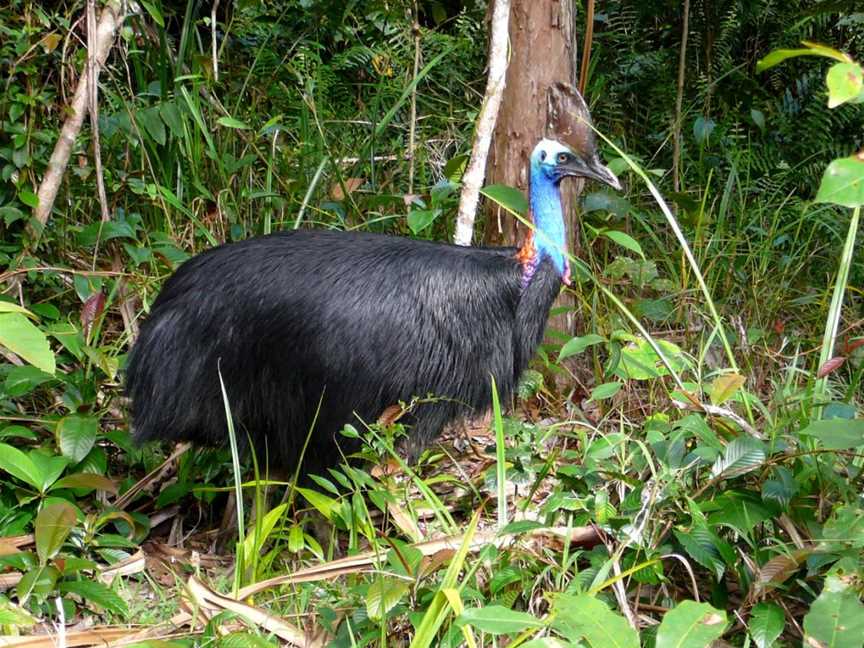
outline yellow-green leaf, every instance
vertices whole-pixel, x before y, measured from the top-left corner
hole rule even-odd
[[[715,405],[719,405],[731,398],[746,381],[744,377],[736,373],[728,373],[717,377],[713,382],[710,388],[709,395],[711,400]]]

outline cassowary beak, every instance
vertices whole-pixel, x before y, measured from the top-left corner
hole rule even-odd
[[[586,161],[577,155],[573,155],[569,161],[558,165],[558,172],[563,176],[583,177],[598,181],[608,185],[617,190],[621,190],[622,186],[614,173],[600,162],[599,157],[595,154]]]
[[[582,175],[591,179],[604,183],[617,190],[621,190],[622,187],[616,175],[607,167],[602,164],[596,155],[586,163],[582,171]]]

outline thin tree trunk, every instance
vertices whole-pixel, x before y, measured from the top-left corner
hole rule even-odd
[[[479,195],[484,180],[489,150],[505,88],[508,65],[508,29],[511,5],[510,0],[495,0],[492,18],[490,42],[489,67],[485,97],[478,119],[471,158],[462,180],[463,186],[461,194],[454,238],[454,242],[459,245],[470,245],[472,241]]]
[[[89,75],[85,69],[80,76],[77,88],[69,109],[69,116],[63,126],[38,191],[38,204],[34,211],[35,222],[29,229],[31,240],[31,248],[35,246],[49,218],[73,148],[88,110],[90,93],[88,79]],[[102,11],[96,30],[96,35],[91,54],[96,68],[93,74],[94,81],[98,83],[98,71],[105,63],[117,30],[125,17],[122,4],[119,0],[109,0]]]
[[[679,57],[677,91],[673,131],[673,188],[676,193],[681,190],[680,183],[681,128],[684,84],[685,80],[686,56],[689,27],[690,0],[684,0],[683,9],[683,21],[681,43]]]

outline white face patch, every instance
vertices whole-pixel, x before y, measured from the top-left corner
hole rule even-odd
[[[536,146],[531,155],[532,161],[544,164],[555,164],[557,157],[560,153],[571,153],[570,149],[565,145],[555,140],[544,138]]]

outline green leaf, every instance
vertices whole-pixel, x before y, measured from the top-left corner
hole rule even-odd
[[[766,124],[765,117],[763,112],[755,108],[751,110],[751,118],[756,126],[762,131],[764,132]]]
[[[700,116],[694,121],[693,131],[695,140],[701,145],[704,145],[708,143],[711,134],[716,127],[716,123],[712,119]]]
[[[716,609],[707,603],[698,603],[688,600],[680,603],[674,608],[665,614],[657,632],[655,648],[705,648],[722,635],[727,624],[726,613]]]
[[[160,27],[164,28],[165,24],[164,19],[157,5],[151,1],[145,0],[141,0],[141,3],[145,8],[147,12],[155,23]]]
[[[727,479],[745,474],[762,466],[766,457],[764,443],[747,435],[736,437],[726,448],[722,456],[717,459],[712,468],[712,477],[722,477]]]
[[[0,468],[14,477],[24,482],[38,490],[41,490],[42,482],[42,475],[38,468],[33,462],[30,457],[21,451],[14,447],[4,443],[0,443]]]
[[[16,366],[9,370],[7,374],[4,386],[7,394],[12,397],[19,397],[30,392],[40,385],[50,381],[55,378],[34,366]]]
[[[850,157],[837,159],[831,162],[824,173],[815,200],[817,202],[834,204],[850,208],[864,206],[864,153],[860,152]]]
[[[113,590],[101,582],[90,580],[80,580],[76,581],[64,581],[59,584],[60,593],[78,595],[89,603],[97,605],[115,614],[127,617],[129,612],[126,602]]]
[[[366,608],[369,619],[377,622],[383,620],[388,612],[399,603],[402,598],[410,589],[411,582],[399,579],[379,577],[369,587],[366,597]]]
[[[842,450],[855,448],[864,445],[864,419],[851,419],[836,418],[824,420],[814,421],[799,432],[800,435],[816,437],[825,449]]]
[[[329,520],[333,520],[338,513],[341,505],[339,501],[329,497],[311,489],[303,488],[298,487],[296,490],[315,508]]]
[[[516,611],[500,605],[491,605],[481,608],[465,608],[457,620],[458,625],[470,625],[483,632],[495,635],[517,633],[529,628],[540,628],[544,626],[544,622],[530,614],[520,611]]]
[[[440,210],[436,209],[430,210],[415,210],[410,212],[407,216],[407,223],[413,234],[416,235],[431,225],[440,213]]]
[[[711,530],[704,526],[697,525],[688,531],[674,530],[674,535],[689,556],[701,565],[712,571],[719,581],[722,577],[726,568],[726,564],[722,557],[718,546],[721,541]]]
[[[77,513],[75,507],[67,502],[58,501],[42,508],[35,520],[35,543],[37,555],[43,565],[57,554],[77,521]]]
[[[135,120],[142,126],[144,130],[155,142],[161,146],[166,143],[166,133],[165,126],[159,115],[159,106],[152,106],[152,107],[135,112]]]
[[[709,395],[711,400],[715,405],[719,405],[731,398],[746,381],[744,377],[736,373],[728,373],[719,376],[713,381],[709,391]]]
[[[803,622],[805,632],[804,645],[826,648],[861,648],[864,631],[864,607],[859,600],[857,592],[845,581],[837,576],[828,576],[821,594],[813,603]]]
[[[644,259],[644,254],[639,243],[629,235],[623,232],[614,230],[604,230],[601,234],[619,245],[627,249],[636,253]]]
[[[41,493],[47,492],[51,485],[55,483],[68,465],[69,460],[63,456],[52,454],[47,454],[39,450],[33,450],[28,455],[30,460],[36,468],[39,474],[41,481],[39,488]]]
[[[639,648],[640,644],[638,635],[623,616],[614,612],[602,601],[587,594],[575,596],[561,594],[556,599],[554,605],[554,618],[552,622],[553,628],[570,641],[575,643],[583,640],[591,648]]]
[[[54,375],[56,368],[54,355],[50,348],[47,338],[44,333],[27,319],[22,313],[0,313],[0,345],[2,345],[36,367],[49,374]]]
[[[35,319],[37,317],[28,310],[14,303],[5,301],[0,301],[0,313],[19,313]]]
[[[28,611],[10,602],[5,596],[0,596],[0,627],[5,626],[11,626],[18,627],[34,625],[37,621]]]
[[[116,483],[107,477],[93,473],[87,473],[85,472],[68,475],[60,479],[52,485],[51,490],[63,488],[86,489],[92,489],[99,490],[115,494],[119,491]]]
[[[772,52],[757,62],[756,69],[757,72],[762,72],[790,58],[810,55],[831,58],[843,62],[852,62],[851,58],[847,55],[834,49],[819,44],[803,41],[807,48],[789,49],[779,49]]]
[[[159,114],[163,121],[168,127],[174,137],[179,138],[184,137],[183,118],[175,102],[165,102],[159,105]]]
[[[749,632],[757,648],[770,648],[782,632],[785,626],[785,618],[784,611],[777,605],[766,602],[762,602],[755,605],[751,612],[749,627]]]
[[[56,429],[57,442],[63,456],[68,457],[73,463],[77,463],[84,459],[93,447],[98,436],[99,426],[98,420],[91,416],[74,414],[61,418]]]
[[[33,209],[37,208],[39,204],[39,200],[37,195],[30,191],[26,189],[22,189],[18,195],[19,200],[24,204],[29,207]]]
[[[580,337],[574,337],[564,344],[558,356],[559,361],[580,353],[589,347],[606,341],[606,338],[597,334],[590,334]]]
[[[16,588],[16,592],[20,604],[26,602],[32,595],[38,599],[43,600],[54,591],[60,572],[53,566],[47,566],[40,566],[32,569],[23,575]]]
[[[242,121],[233,117],[223,116],[218,119],[217,123],[225,127],[229,128],[246,130],[251,129],[249,125]]]
[[[861,66],[855,63],[837,63],[830,68],[826,77],[826,83],[829,93],[828,105],[830,109],[857,98],[864,89],[864,77]]]
[[[526,216],[528,212],[528,202],[523,192],[516,188],[505,185],[497,184],[485,187],[479,192],[497,204],[509,211],[522,216]]]
[[[623,385],[619,382],[616,381],[610,382],[599,385],[592,390],[590,396],[590,400],[595,401],[607,399],[612,397],[620,390]]]

